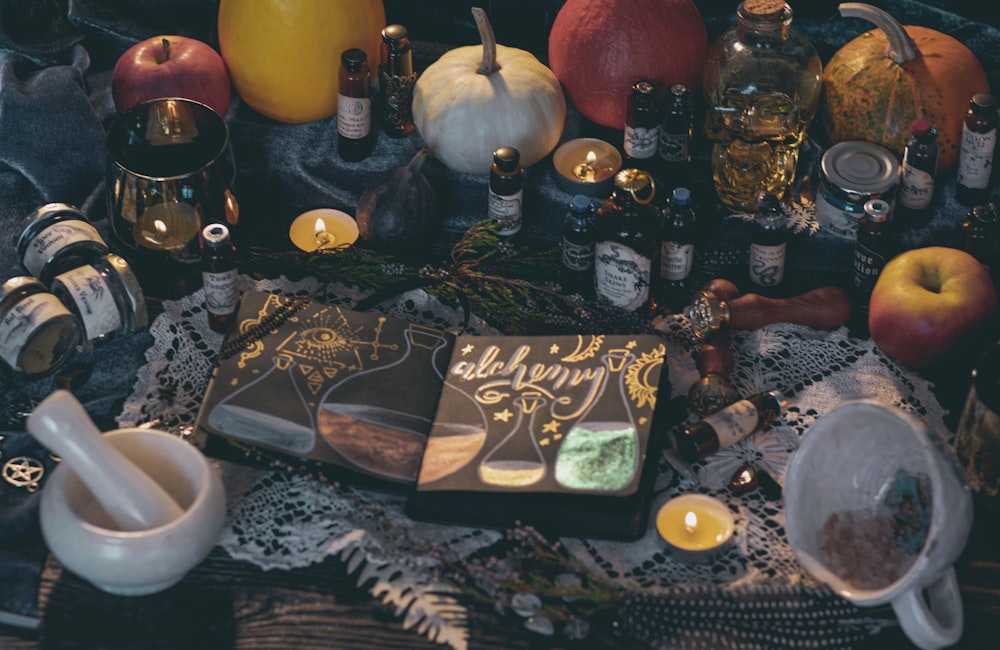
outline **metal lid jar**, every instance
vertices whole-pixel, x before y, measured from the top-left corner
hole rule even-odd
[[[108,252],[108,247],[101,235],[80,209],[65,203],[49,203],[39,208],[23,219],[20,225],[20,233],[14,244],[22,266],[33,276],[48,286],[55,275],[84,264],[89,264]]]
[[[68,361],[76,351],[81,339],[81,333],[77,320],[64,304],[54,295],[48,291],[42,282],[29,276],[14,276],[0,285],[0,357],[7,366],[31,379],[46,376]]]
[[[837,236],[850,239],[856,238],[859,221],[864,213],[864,204],[871,199],[883,199],[890,207],[890,219],[899,178],[899,164],[894,154],[882,146],[864,141],[844,141],[830,147],[822,157],[816,201],[816,214],[818,222],[823,229]]]
[[[148,309],[139,281],[125,259],[115,254],[108,254],[89,265],[85,265],[56,276],[53,281],[52,292],[70,308],[82,322],[87,342],[111,339],[118,334],[130,332],[146,327],[148,323]]]

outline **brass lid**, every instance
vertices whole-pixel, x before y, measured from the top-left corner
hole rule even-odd
[[[615,176],[615,187],[623,192],[627,192],[639,204],[647,204],[651,202],[655,194],[655,183],[653,177],[646,171],[634,168],[626,168],[619,171]]]

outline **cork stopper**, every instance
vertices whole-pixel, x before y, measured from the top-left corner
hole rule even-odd
[[[779,15],[784,12],[786,4],[783,0],[744,0],[742,7],[743,11],[749,14],[760,17],[766,17]]]

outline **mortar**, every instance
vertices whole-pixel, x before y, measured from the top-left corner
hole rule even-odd
[[[163,488],[182,509],[181,515],[161,525],[146,529],[126,531],[116,524],[69,464],[61,464],[50,474],[42,491],[40,503],[40,521],[42,533],[50,550],[67,569],[109,593],[128,596],[152,594],[174,585],[206,557],[218,540],[225,519],[226,501],[221,479],[206,457],[190,443],[168,433],[150,429],[128,428],[105,432],[102,437]]]

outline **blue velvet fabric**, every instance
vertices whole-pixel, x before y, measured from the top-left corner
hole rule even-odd
[[[105,233],[104,136],[114,112],[110,91],[111,70],[117,57],[130,45],[151,35],[175,33],[214,43],[217,3],[209,0],[3,0],[0,9],[0,280],[23,274],[13,245],[22,219],[44,203],[59,201],[80,206]],[[383,170],[406,162],[421,145],[419,136],[401,140],[380,137],[373,156],[359,163],[345,164],[336,156],[336,118],[298,125],[281,124],[260,116],[234,96],[227,116],[238,173],[236,189],[244,222],[264,240],[282,241],[293,216],[313,207],[334,207],[351,213],[362,190]],[[993,92],[1000,92],[1000,11],[996,2],[876,1],[903,22],[933,26],[962,40],[977,54],[989,74]],[[91,374],[76,391],[102,428],[112,428],[116,405],[127,394],[150,341],[147,331],[122,336],[73,361]],[[477,41],[467,2],[386,0],[388,21],[406,24],[415,43],[416,68],[423,68],[448,47]],[[499,42],[529,49],[545,60],[547,28],[562,3],[558,0],[500,0],[481,3],[491,13]],[[455,174],[433,161],[425,169],[441,200],[446,233],[455,235],[485,216],[486,176]],[[556,188],[549,158],[527,171],[525,228],[529,236],[556,241],[569,196]],[[837,18],[835,1],[795,2],[795,27],[814,42],[824,61],[846,41],[872,27],[862,21]],[[24,514],[25,502],[5,491],[0,510],[0,566],[0,576],[18,575],[30,594],[38,564],[38,552],[23,553],[25,539],[10,532],[11,525],[35,535]],[[0,392],[5,419],[29,401],[42,399],[57,386],[52,378],[27,381],[0,367]],[[736,0],[697,2],[713,38],[734,22]],[[599,128],[580,117],[571,107],[563,139],[589,134],[620,144],[622,132]],[[796,258],[805,272],[820,271],[829,258],[814,253],[827,247],[817,246]],[[16,579],[2,580],[8,592]],[[739,237],[739,228],[732,228],[729,237]]]

